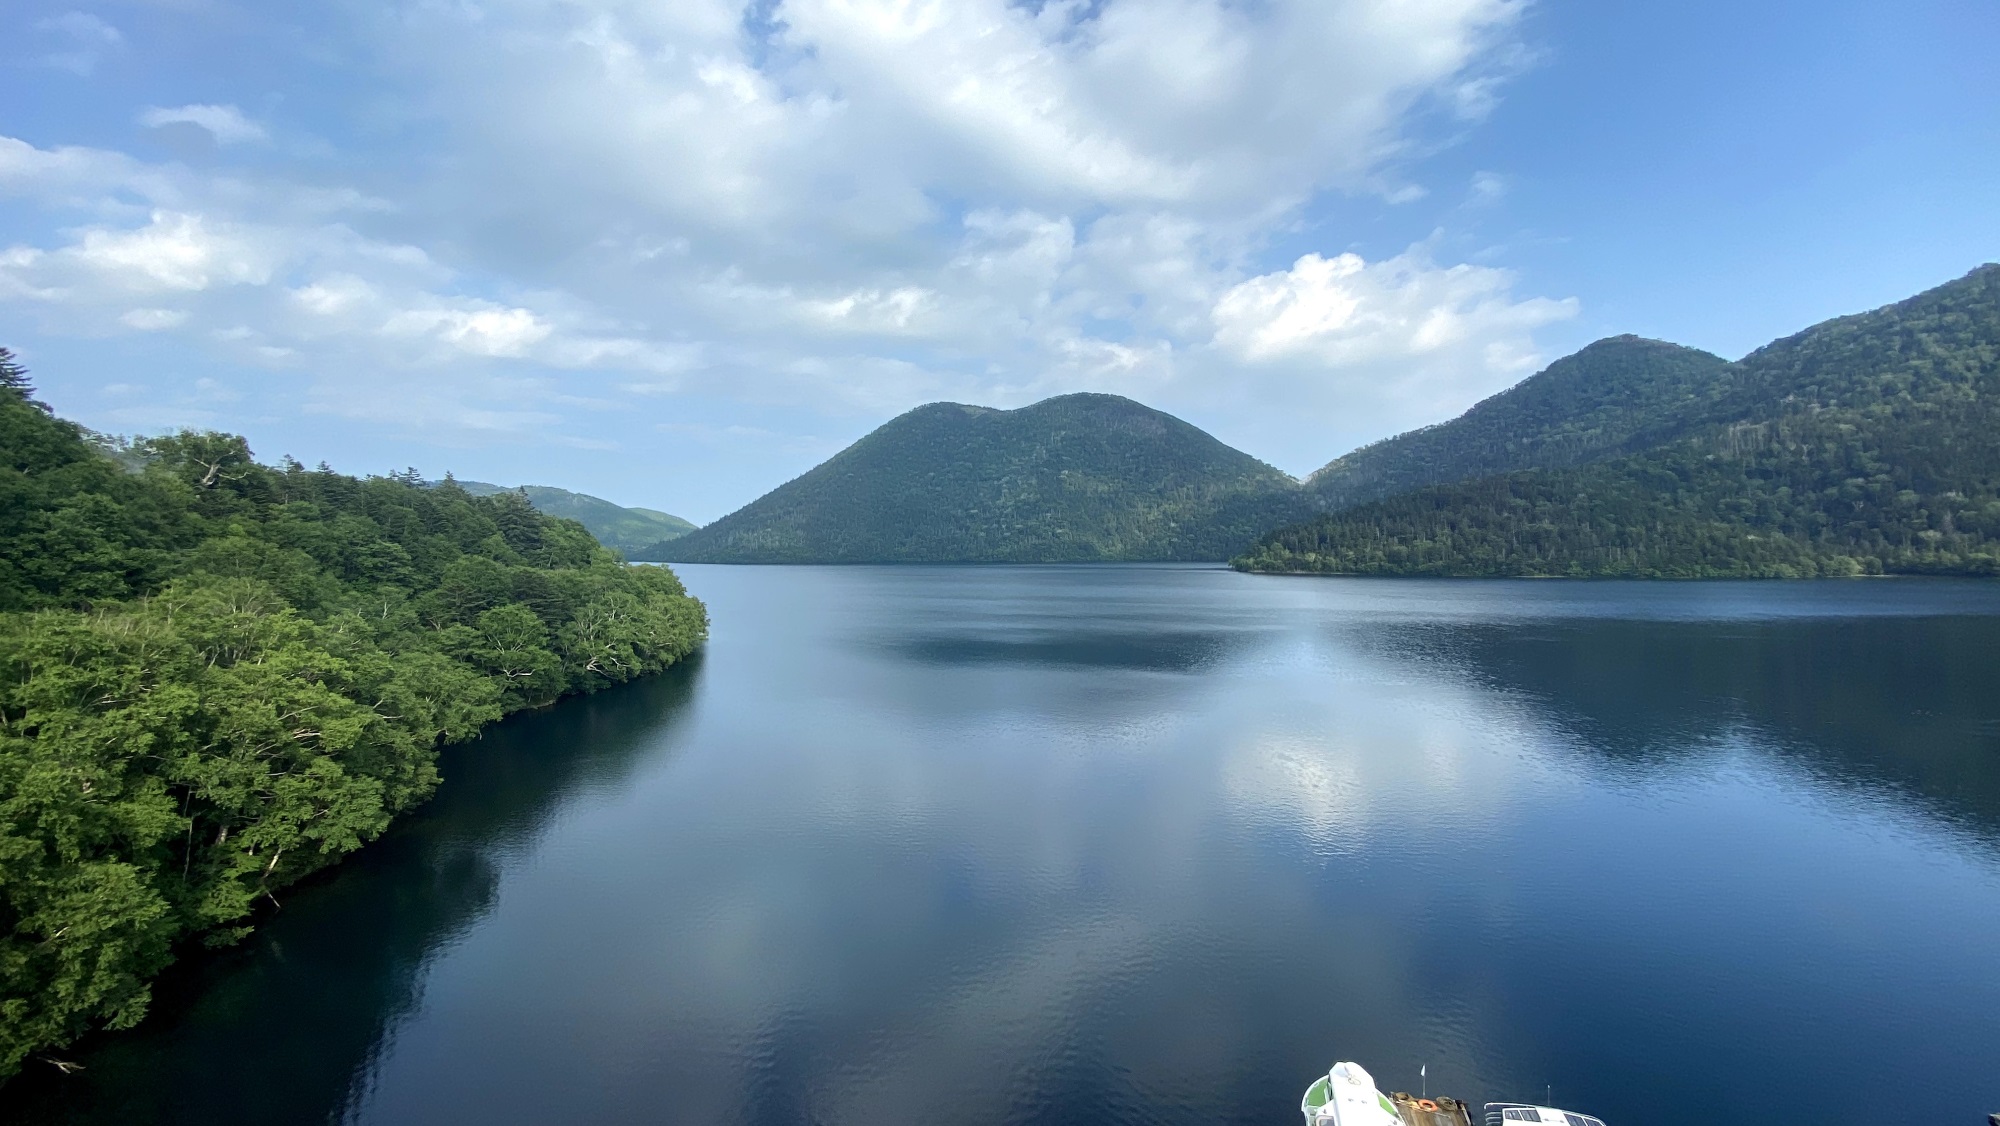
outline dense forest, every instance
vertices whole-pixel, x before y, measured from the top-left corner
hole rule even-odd
[[[1315,506],[1293,478],[1172,416],[1113,395],[1074,393],[1010,411],[948,403],[919,407],[892,420],[811,471],[730,515],[642,556],[683,562],[1062,562],[1128,560],[1223,560],[1265,530],[1309,515]]]
[[[1684,577],[1778,577],[1871,574],[1994,574],[2000,557],[2000,267],[1988,265],[1948,285],[1871,313],[1836,319],[1773,343],[1671,395],[1652,396],[1653,410],[1623,428],[1663,438],[1650,448],[1580,465],[1519,471],[1423,488],[1361,505],[1268,535],[1234,562],[1245,570],[1357,574]]]
[[[1559,360],[1525,381],[1477,404],[1457,418],[1365,446],[1314,472],[1307,484],[1328,511],[1337,510],[1426,486],[1533,468],[1554,468],[1584,463],[1650,447],[1677,435],[1707,412],[1729,384],[1730,363],[1707,352],[1629,335],[1603,339]]]
[[[598,497],[549,486],[523,485],[512,489],[477,481],[457,481],[458,486],[474,496],[490,496],[502,492],[518,492],[540,513],[581,523],[601,545],[617,551],[629,559],[649,559],[647,552],[652,546],[685,535],[697,526],[677,516],[651,509],[620,506]]]
[[[454,486],[427,487],[414,473],[362,480],[296,464],[258,465],[241,437],[196,432],[126,444],[94,436],[35,403],[25,372],[0,348],[0,1079],[93,1026],[128,1027],[146,1012],[150,980],[187,940],[226,944],[246,934],[260,904],[275,904],[286,886],[367,842],[435,787],[437,745],[470,737],[505,713],[656,672],[689,655],[707,634],[705,612],[666,568],[628,567],[577,524],[538,513],[517,492],[477,498]]]

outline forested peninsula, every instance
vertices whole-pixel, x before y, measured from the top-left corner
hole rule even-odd
[[[695,529],[696,525],[679,517],[652,509],[623,507],[597,497],[551,486],[523,485],[510,488],[469,480],[460,480],[455,483],[473,496],[489,496],[503,491],[519,492],[538,512],[578,522],[601,544],[635,560],[649,559],[648,550],[655,545],[681,537]]]
[[[1367,501],[1270,533],[1232,562],[1249,571],[1380,575],[1629,577],[1635,578],[1812,577],[1872,574],[1992,575],[2000,572],[2000,266],[1988,265],[1942,287],[1869,313],[1835,319],[1766,346],[1734,363],[1653,341],[1603,341],[1444,425],[1391,440],[1338,461],[1310,483],[1324,492]],[[1409,490],[1386,495],[1378,483],[1397,474]]]
[[[35,402],[25,371],[0,348],[0,933],[0,1080],[92,1027],[128,1028],[146,1013],[150,981],[186,942],[236,942],[288,885],[368,842],[436,787],[438,745],[468,738],[507,713],[658,672],[689,656],[707,635],[706,611],[666,568],[627,566],[575,522],[540,514],[517,492],[478,498],[449,483],[431,488],[414,474],[361,479],[296,464],[259,465],[241,437],[195,432],[125,444],[91,434]]]

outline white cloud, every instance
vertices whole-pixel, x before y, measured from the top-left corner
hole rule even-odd
[[[268,135],[263,127],[247,119],[235,105],[192,104],[174,108],[149,107],[138,116],[140,124],[155,129],[175,124],[192,124],[205,130],[221,145],[268,140]]]
[[[199,216],[156,211],[147,226],[132,230],[93,228],[83,232],[80,241],[62,251],[59,257],[101,277],[108,284],[131,290],[204,290],[212,285],[263,284],[270,279],[275,254],[254,235],[230,224],[211,224]]]
[[[1469,203],[1476,205],[1484,205],[1498,202],[1507,194],[1508,186],[1507,178],[1497,173],[1488,171],[1481,171],[1474,174],[1471,182]]]
[[[124,220],[142,217],[155,208],[184,208],[191,194],[204,194],[214,187],[196,180],[188,170],[142,163],[125,154],[80,146],[59,146],[43,149],[16,138],[0,135],[0,199],[21,199],[49,209],[73,210],[92,217],[114,217]]]
[[[123,45],[124,37],[117,28],[94,14],[74,10],[37,21],[34,27],[38,30],[65,41],[69,49],[57,51],[42,57],[43,63],[86,77],[92,74],[106,53]]]
[[[693,0],[672,5],[596,0],[558,6],[531,0],[496,0],[476,10],[430,6],[399,25],[398,55],[466,158],[511,174],[495,189],[536,194],[570,190],[670,238],[697,236],[769,246],[783,238],[864,253],[921,237],[946,198],[979,208],[1188,207],[1208,216],[1238,211],[1269,216],[1325,188],[1372,190],[1381,163],[1404,145],[1397,128],[1413,106],[1481,78],[1479,63],[1504,41],[1519,6],[1511,0],[1429,0],[1421,4],[1279,0],[1250,7],[1218,0],[1025,6],[997,0],[791,0],[774,10],[779,29],[756,68],[745,52],[741,5]]]
[[[817,320],[839,329],[897,334],[910,330],[913,322],[935,299],[934,293],[920,287],[902,286],[888,291],[872,288],[856,290],[833,299],[809,301],[805,307]]]
[[[361,278],[348,274],[329,276],[290,290],[290,296],[296,304],[310,313],[323,317],[338,316],[356,309],[376,305],[380,299],[376,290]]]
[[[469,354],[493,357],[520,357],[532,346],[547,338],[554,331],[552,326],[529,310],[521,308],[484,307],[464,309],[439,308],[408,310],[396,313],[384,325],[382,331],[390,336],[431,335]]]
[[[187,312],[180,310],[157,308],[134,308],[119,316],[119,322],[127,327],[141,331],[159,331],[178,327],[187,320]]]
[[[1232,364],[1242,376],[1236,386],[1265,411],[1261,415],[1222,405],[1246,434],[1262,436],[1256,448],[1290,466],[1309,469],[1365,441],[1447,418],[1531,373],[1545,358],[1534,339],[1535,330],[1577,315],[1576,301],[1515,296],[1515,278],[1508,270],[1476,265],[1438,266],[1421,243],[1392,258],[1369,263],[1356,254],[1301,256],[1291,268],[1251,277],[1222,291],[1213,304],[1209,361]],[[1315,421],[1310,431],[1286,427],[1271,418],[1279,409]]]
[[[221,145],[202,170],[103,150],[0,139],[0,193],[66,218],[0,253],[0,300],[31,302],[52,332],[176,332],[241,362],[308,372],[317,409],[375,418],[341,390],[380,371],[432,426],[456,416],[467,433],[531,432],[574,407],[564,383],[612,372],[600,391],[650,411],[691,396],[835,415],[888,412],[940,397],[1014,405],[1063,390],[1111,390],[1239,421],[1228,436],[1296,450],[1327,441],[1331,417],[1366,437],[1454,404],[1536,359],[1534,332],[1574,306],[1516,295],[1513,275],[1490,267],[1437,264],[1424,249],[1372,263],[1343,253],[1339,230],[1287,269],[1271,269],[1269,246],[1300,236],[1302,210],[1323,193],[1407,201],[1424,191],[1400,165],[1422,114],[1477,115],[1518,55],[1511,43],[1521,0],[1104,0],[783,0],[753,27],[740,0],[491,0],[410,6],[348,28],[375,84],[359,92],[371,132],[340,142],[362,159],[272,167],[268,132],[227,101],[144,109],[142,125],[200,127]],[[1343,450],[1278,453],[1307,468]]]
[[[219,287],[264,284],[269,279],[275,256],[270,248],[259,244],[254,233],[206,223],[197,216],[155,212],[147,226],[131,229],[95,227],[82,230],[75,242],[48,253],[34,247],[14,247],[0,255],[0,286],[66,306],[64,311],[84,321],[111,316],[133,295],[190,294]],[[141,310],[134,314],[117,316],[121,324],[148,331],[167,326],[160,310]],[[183,311],[173,324],[187,320]]]
[[[1351,252],[1328,259],[1316,254],[1304,255],[1290,269],[1250,278],[1224,292],[1214,305],[1215,343],[1244,361],[1256,362],[1305,357],[1333,366],[1396,357],[1416,358],[1470,344],[1485,346],[1575,314],[1575,302],[1538,298],[1518,302],[1511,297],[1512,274],[1502,269],[1470,265],[1436,268],[1418,248],[1397,257],[1370,265]]]
[[[148,166],[117,154],[78,148],[43,150],[11,138],[0,138],[0,187],[54,205],[82,205],[113,218],[58,232],[54,247],[20,245],[0,249],[0,296],[41,302],[51,320],[83,332],[188,330],[229,348],[229,354],[262,365],[291,363],[307,355],[340,362],[357,358],[435,368],[450,358],[533,359],[559,367],[611,366],[652,372],[675,366],[672,348],[596,330],[559,295],[549,297],[556,313],[460,292],[453,276],[420,248],[364,236],[337,216],[376,213],[377,202],[361,193],[229,180],[204,182],[178,166]],[[134,195],[222,213],[156,208],[136,214],[119,199]],[[132,306],[131,296],[175,296],[175,307]]]

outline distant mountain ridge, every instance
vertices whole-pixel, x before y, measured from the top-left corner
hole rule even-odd
[[[1279,526],[1430,485],[1531,467],[1572,465],[1607,458],[1678,432],[1688,414],[1722,394],[1733,365],[1713,354],[1664,342],[1624,336],[1598,341],[1516,386],[1479,403],[1458,418],[1371,444],[1333,461],[1302,484],[1176,418],[1113,395],[1062,396],[1013,412],[943,402],[907,412],[808,474],[683,541],[648,548],[634,558],[681,562],[1042,561],[1228,558]],[[952,418],[1018,417],[1017,425],[1030,425],[1040,412],[1061,413],[1072,403],[1120,404],[1123,412],[1229,453],[1248,483],[1173,509],[1170,537],[1131,533],[1129,512],[1149,509],[1141,494],[1180,487],[1173,480],[1126,479],[1125,516],[1091,515],[1073,506],[1064,515],[1044,514],[1064,529],[1060,536],[1017,535],[1024,525],[1019,518],[995,518],[1001,493],[1016,517],[1050,501],[1048,491],[1005,486],[1020,467],[997,464],[977,453],[960,461],[943,455],[962,439],[920,435]],[[903,526],[892,533],[845,527],[835,511],[856,512],[871,506],[865,495],[890,496]],[[966,497],[985,489],[988,501],[920,515],[948,479],[947,491]],[[887,447],[909,442],[935,447],[935,463],[905,464]],[[946,534],[926,534],[925,520],[959,528]],[[1087,415],[1077,413],[1064,425],[1089,426]],[[924,481],[911,495],[897,497],[918,477]],[[1089,526],[1099,516],[1128,524]],[[1105,415],[1116,431],[1118,410]]]
[[[678,562],[1029,562],[1216,559],[1231,555],[1244,569],[1343,573],[1689,576],[1919,572],[1986,573],[2000,532],[2000,419],[1994,397],[2000,267],[1991,266],[1887,308],[1828,321],[1731,362],[1697,349],[1628,335],[1599,340],[1451,420],[1374,443],[1336,459],[1301,483],[1175,417],[1115,395],[1066,395],[1012,411],[950,403],[929,404],[897,417],[809,472],[696,533],[646,548],[633,557]]]
[[[816,468],[710,525],[649,550],[648,557],[673,562],[1028,562],[1225,559],[1264,529],[1308,515],[1314,504],[1295,479],[1175,417],[1119,396],[1083,393],[1060,396],[1012,411],[945,402],[925,405],[894,418]]]
[[[2000,266],[1988,264],[1951,283],[1881,309],[1827,321],[1717,368],[1699,361],[1667,373],[1668,393],[1627,396],[1632,404],[1612,420],[1610,456],[1568,464],[1538,465],[1395,493],[1272,533],[1235,561],[1242,569],[1360,574],[1627,576],[1631,577],[1802,576],[1878,573],[1992,574],[2000,570]],[[1527,396],[1557,365],[1504,396]]]
[[[547,515],[577,520],[602,544],[632,558],[659,543],[678,538],[694,530],[696,525],[679,517],[651,509],[620,506],[600,498],[555,487],[532,485],[509,487],[482,482],[463,480],[455,482],[473,496],[487,496],[505,492],[522,492],[535,509]]]

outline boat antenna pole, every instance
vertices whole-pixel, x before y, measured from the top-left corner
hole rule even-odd
[[[1420,1079],[1421,1083],[1420,1088],[1421,1097],[1427,1097],[1427,1064],[1420,1066]]]

